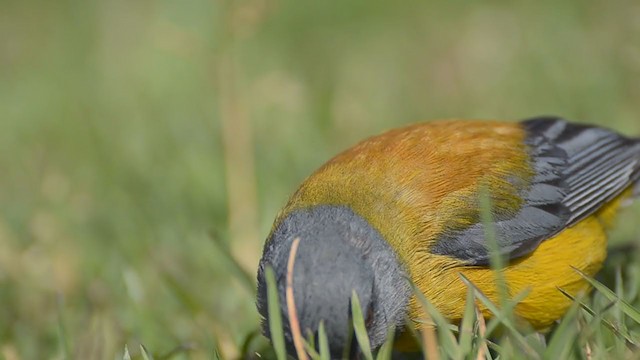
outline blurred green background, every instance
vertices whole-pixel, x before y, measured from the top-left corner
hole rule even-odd
[[[191,349],[175,358],[209,359],[216,343],[228,359],[239,355],[247,335],[259,327],[252,290],[224,251],[228,247],[242,268],[253,277],[264,239],[279,208],[302,179],[332,155],[361,138],[401,124],[444,117],[517,119],[542,114],[556,114],[585,122],[603,124],[628,134],[640,134],[640,3],[633,1],[460,1],[425,2],[248,0],[243,1],[5,0],[0,3],[0,359],[122,358],[125,343],[136,353],[140,342],[156,354],[165,354],[180,346]],[[640,206],[625,214],[612,243],[638,242]]]

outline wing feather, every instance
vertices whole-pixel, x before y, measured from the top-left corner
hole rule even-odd
[[[512,259],[524,256],[535,250],[540,243],[597,211],[603,205],[640,180],[640,140],[628,138],[606,129],[593,126],[571,123],[561,118],[543,117],[523,121],[531,166],[535,174],[521,194],[524,201],[520,210],[514,216],[494,222],[498,243],[503,253]],[[467,228],[442,234],[431,252],[456,257],[475,265],[487,265],[490,258],[484,238],[485,231],[483,223],[475,223]]]

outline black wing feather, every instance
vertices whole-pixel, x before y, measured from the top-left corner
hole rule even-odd
[[[570,215],[563,227],[572,225],[588,216],[626,189],[640,177],[640,141],[628,138],[609,130],[597,127],[570,123],[560,118],[537,118],[522,122],[530,137],[543,137],[561,151],[565,153],[559,157],[564,159],[566,165],[562,168],[563,190],[566,195],[560,203],[569,210]],[[541,166],[540,162],[548,159],[534,158],[534,168]]]
[[[531,164],[536,173],[528,188],[520,195],[526,200],[519,212],[513,217],[493,222],[499,247],[503,253],[512,259],[527,255],[537,248],[540,243],[597,211],[600,207],[640,180],[640,140],[628,138],[609,130],[597,127],[572,123],[557,117],[543,117],[523,121],[522,125],[527,133],[526,143],[528,147]],[[465,229],[443,234],[431,249],[433,253],[456,257],[473,265],[488,265],[489,255],[484,238],[485,230],[482,223],[477,223]]]

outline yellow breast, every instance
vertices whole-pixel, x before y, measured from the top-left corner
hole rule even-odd
[[[628,190],[598,212],[575,225],[544,241],[540,245],[531,255],[510,264],[502,270],[510,296],[514,296],[526,290],[530,291],[528,296],[515,307],[515,314],[529,322],[535,329],[544,330],[563,315],[571,304],[570,300],[557,289],[561,288],[573,296],[589,289],[589,285],[573,268],[577,269],[590,276],[595,275],[600,269],[606,257],[607,237],[605,232],[613,220],[621,202],[631,194]],[[459,266],[458,261],[442,256],[434,256],[424,263],[425,275],[416,279],[416,285],[438,309],[444,316],[454,321],[461,319],[464,310],[467,288],[460,278],[460,272],[467,277],[495,303],[499,303],[499,295],[494,271],[485,267],[471,267]],[[420,306],[414,297],[411,302],[410,315],[412,319],[419,319],[424,317]],[[481,307],[484,316],[491,317],[491,313],[485,308]]]

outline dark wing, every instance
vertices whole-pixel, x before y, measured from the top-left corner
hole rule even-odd
[[[493,217],[498,220],[493,223],[498,243],[502,253],[512,259],[524,256],[535,250],[540,243],[597,211],[601,206],[611,200],[640,179],[640,140],[627,138],[607,129],[591,126],[571,123],[559,118],[545,117],[523,121],[522,125],[527,134],[526,140],[532,169],[536,173],[520,196],[525,200],[519,211],[509,218]],[[478,222],[463,230],[445,232],[431,249],[433,253],[455,257],[474,265],[488,265],[489,253],[486,246],[484,225]]]

